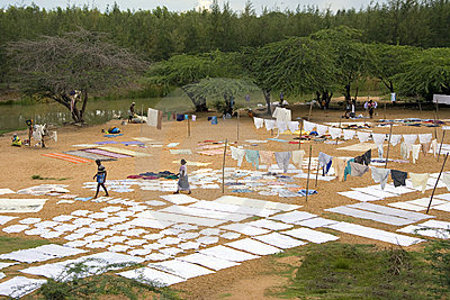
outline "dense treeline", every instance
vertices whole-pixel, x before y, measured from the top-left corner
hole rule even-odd
[[[390,0],[382,4],[375,3],[362,10],[349,9],[333,12],[312,7],[299,8],[295,11],[271,11],[265,8],[260,15],[256,14],[251,2],[247,3],[244,10],[239,13],[232,10],[226,2],[221,8],[216,0],[209,10],[198,11],[194,10],[180,13],[169,11],[165,8],[157,8],[151,11],[139,11],[121,10],[115,5],[103,13],[96,9],[72,7],[45,10],[36,6],[20,7],[11,6],[0,11],[0,45],[19,39],[29,39],[44,35],[55,35],[81,27],[91,31],[109,32],[117,44],[144,54],[149,60],[156,61],[168,58],[175,54],[187,53],[191,54],[211,51],[218,49],[222,51],[237,51],[244,47],[255,47],[278,41],[291,36],[307,36],[322,29],[329,29],[344,25],[363,31],[362,42],[374,42],[425,47],[450,47],[449,25],[450,21],[450,0]]]

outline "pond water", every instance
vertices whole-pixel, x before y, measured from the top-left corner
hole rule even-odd
[[[92,100],[88,102],[85,114],[85,121],[89,124],[99,124],[107,122],[117,116],[127,117],[129,108],[132,102],[136,102],[136,111],[141,114],[142,109],[146,115],[147,108],[155,108],[167,112],[183,112],[192,108],[192,104],[187,97],[178,97],[153,98],[143,99],[136,99],[130,100],[126,99],[118,100]],[[61,104],[54,102],[47,103],[38,103],[30,105],[0,105],[0,131],[23,129],[26,127],[25,121],[32,118],[38,124],[43,124],[45,123],[59,126],[72,121],[71,114],[69,110]]]

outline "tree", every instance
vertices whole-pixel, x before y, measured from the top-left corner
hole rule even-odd
[[[252,82],[240,79],[224,78],[206,78],[197,83],[187,85],[182,88],[187,93],[191,94],[196,99],[203,99],[206,101],[207,99],[219,101],[223,98],[223,114],[233,114],[235,97],[240,93],[248,93],[261,90]]]
[[[360,42],[360,40],[362,33],[356,29],[345,26],[340,26],[336,28],[320,30],[310,36],[314,39],[326,43],[327,52],[331,55],[334,54],[336,70],[336,82],[342,86],[344,96],[347,101],[351,101],[351,88],[353,83],[357,83],[366,72],[368,63],[368,53],[366,45]],[[356,100],[358,93],[358,89],[356,89],[355,96]]]
[[[206,98],[199,94],[193,93],[190,89],[186,89],[186,85],[200,82],[201,79],[219,77],[240,77],[243,71],[238,60],[239,54],[235,53],[225,53],[218,51],[197,55],[187,55],[185,54],[173,56],[168,61],[162,61],[151,66],[148,72],[146,81],[151,83],[160,85],[181,87],[193,103],[197,112],[207,111],[208,109]]]
[[[369,73],[381,80],[381,81],[391,93],[397,92],[394,86],[394,76],[405,71],[406,62],[410,60],[417,55],[420,55],[420,49],[408,46],[404,46],[381,44],[372,44],[368,46],[370,54],[369,56]]]
[[[84,30],[66,33],[60,36],[42,36],[35,40],[25,40],[9,43],[6,48],[8,60],[12,67],[11,77],[23,92],[30,94],[38,94],[51,99],[63,105],[72,112],[72,117],[75,123],[84,123],[84,114],[88,101],[88,93],[102,91],[128,83],[134,75],[144,70],[146,63],[135,55],[124,49],[104,41],[105,35]],[[81,91],[81,107],[77,107],[77,100],[73,105],[71,94],[75,90]]]
[[[450,94],[450,48],[432,48],[423,51],[421,54],[413,58],[404,64],[405,71],[393,77],[398,83],[399,89],[402,94],[410,96],[415,96],[419,95],[430,101],[432,100],[433,94]]]
[[[312,92],[316,92],[325,97],[326,94],[327,106],[331,99],[335,69],[333,57],[333,53],[328,53],[322,42],[315,41],[309,38],[303,37],[299,38],[290,38],[280,42],[272,43],[258,49],[252,53],[248,66],[257,83],[264,93],[270,114],[270,92],[272,89],[281,90],[286,93],[297,94]]]

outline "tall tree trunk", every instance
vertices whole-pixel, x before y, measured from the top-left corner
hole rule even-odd
[[[80,113],[80,122],[83,123],[84,123],[84,113],[87,106],[88,98],[88,94],[86,90],[82,90],[82,107]]]
[[[51,98],[57,102],[65,106],[71,113],[72,118],[75,123],[82,123],[80,112],[76,106],[76,101],[72,110],[71,108],[71,98],[66,95],[57,95],[51,94],[53,95],[47,95]]]
[[[271,96],[270,94],[271,90],[269,89],[263,89],[263,95],[264,95],[267,106],[267,113],[270,117],[272,115],[271,106]]]
[[[194,105],[195,107],[195,111],[198,112],[207,112],[208,110],[206,98],[202,97],[196,98],[193,93],[188,92],[186,89],[182,88],[182,89],[186,94]]]
[[[345,99],[346,101],[350,101],[351,99],[351,93],[350,95],[351,90],[351,86],[350,84],[346,84],[344,88],[344,93]]]

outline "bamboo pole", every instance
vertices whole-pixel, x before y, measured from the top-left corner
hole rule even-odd
[[[386,157],[385,170],[387,167],[389,156],[390,145],[392,133],[393,128],[393,124],[391,123],[390,127],[390,131],[388,141],[388,145]]]
[[[445,135],[446,130],[443,130],[442,137],[439,150],[438,155],[437,161],[439,162],[439,160],[440,156],[443,143]]]
[[[436,189],[442,173],[444,169],[447,159],[449,154],[447,153],[444,159],[444,161],[442,165],[441,170],[439,174],[433,189],[432,193],[427,209],[426,213],[428,214],[430,209],[431,205],[434,195]]]
[[[309,187],[309,182],[310,174],[311,162],[312,148],[312,144],[310,144],[309,160],[308,165],[307,181],[306,190],[306,203],[308,199]]]
[[[384,106],[384,118],[386,121],[387,117],[387,105],[385,101]]]
[[[298,148],[300,151],[301,147],[301,139],[303,128],[303,120],[301,119],[300,121],[301,123],[299,137],[299,146]]]
[[[224,193],[225,186],[224,185],[224,173],[226,157],[227,143],[227,138],[225,142],[225,143],[223,159],[222,174],[222,193]]]
[[[319,165],[320,165],[318,161],[317,163],[316,173],[315,182],[315,189],[317,187],[318,177],[319,169]]]
[[[190,137],[190,120],[189,115],[187,120],[188,120],[187,124],[188,122],[188,137]]]

